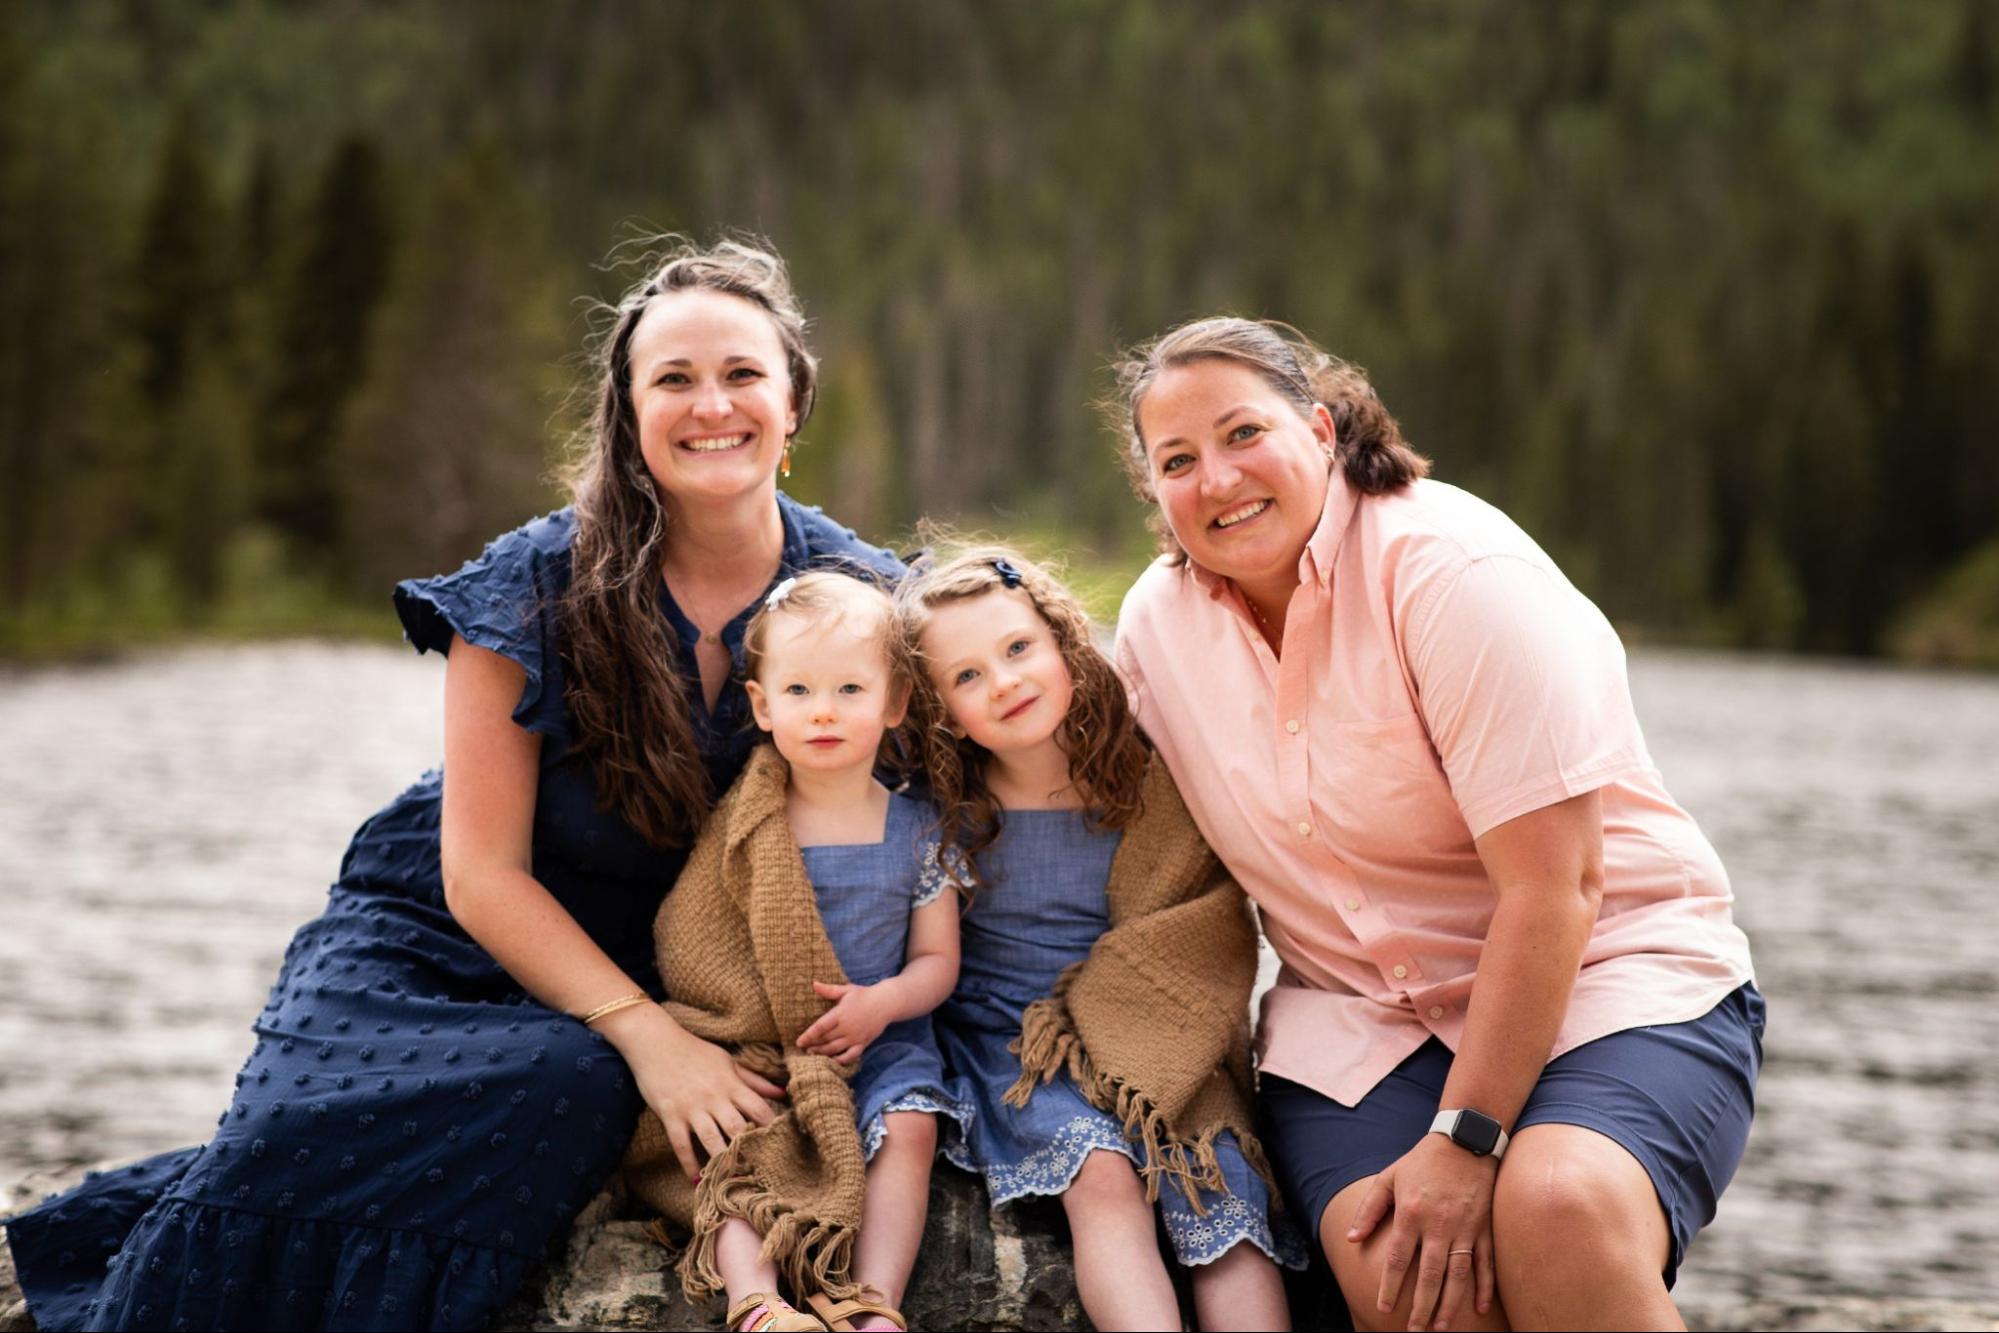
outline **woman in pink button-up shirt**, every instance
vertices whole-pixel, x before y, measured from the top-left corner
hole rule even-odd
[[[1514,523],[1472,496],[1432,480],[1362,376],[1286,326],[1225,318],[1189,323],[1138,349],[1123,369],[1127,468],[1141,495],[1156,503],[1167,550],[1128,594],[1117,641],[1144,727],[1167,761],[1207,839],[1253,897],[1284,969],[1264,1003],[1258,1043],[1269,1139],[1289,1197],[1317,1231],[1359,1327],[1681,1327],[1667,1287],[1739,1158],[1752,1107],[1763,1012],[1726,875],[1708,842],[1662,786],[1632,712],[1621,645],[1606,621]]]

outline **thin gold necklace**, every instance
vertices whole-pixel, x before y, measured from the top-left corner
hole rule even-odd
[[[1243,599],[1249,608],[1267,640],[1273,640],[1278,637],[1267,618],[1254,601],[1245,592]]]
[[[675,600],[682,612],[695,627],[699,641],[711,644],[719,644],[723,642],[721,629],[707,630],[696,617],[693,608],[684,602],[677,594]],[[663,570],[663,577],[671,594],[674,580],[670,572]],[[737,612],[725,613],[723,618],[724,628],[734,617]],[[734,603],[734,595],[726,595],[720,600],[726,603]],[[707,607],[702,607],[703,619],[707,619]],[[691,590],[683,582],[683,591]],[[778,568],[781,573],[781,559]]]

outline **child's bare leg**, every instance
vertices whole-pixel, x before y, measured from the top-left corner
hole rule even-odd
[[[776,1266],[762,1256],[763,1239],[748,1222],[731,1216],[723,1221],[717,1233],[715,1257],[716,1266],[724,1281],[727,1303],[731,1307],[753,1292],[775,1292],[779,1289]]]
[[[901,1111],[885,1115],[886,1135],[868,1167],[860,1228],[856,1243],[853,1270],[855,1281],[882,1294],[888,1304],[900,1308],[923,1234],[927,1213],[929,1184],[938,1136],[935,1116],[927,1112]],[[885,1319],[871,1317],[856,1321],[856,1329],[890,1330],[896,1327]]]
[[[1099,1150],[1091,1152],[1062,1198],[1072,1231],[1078,1292],[1087,1317],[1097,1330],[1180,1330],[1181,1322],[1177,1299],[1157,1242],[1154,1206],[1146,1199],[1143,1185],[1129,1160],[1114,1152]]]
[[[1256,1246],[1245,1239],[1216,1259],[1191,1270],[1191,1282],[1198,1327],[1206,1333],[1222,1330],[1289,1330],[1291,1325],[1281,1273],[1275,1263]]]

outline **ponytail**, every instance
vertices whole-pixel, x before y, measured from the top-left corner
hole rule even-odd
[[[1362,369],[1330,355],[1295,330],[1285,340],[1298,359],[1314,401],[1326,406],[1335,426],[1336,457],[1350,486],[1364,494],[1381,494],[1394,491],[1428,475],[1431,462],[1407,444],[1394,417],[1388,411]]]

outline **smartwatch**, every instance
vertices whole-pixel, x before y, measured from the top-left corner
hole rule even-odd
[[[1440,1109],[1428,1132],[1445,1134],[1456,1144],[1477,1156],[1490,1156],[1496,1161],[1502,1158],[1510,1138],[1496,1120],[1475,1110],[1465,1109]]]

